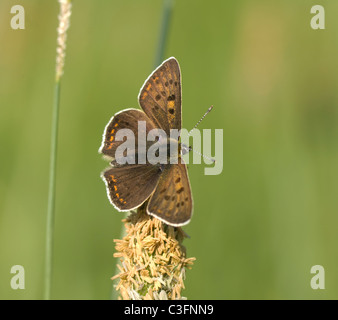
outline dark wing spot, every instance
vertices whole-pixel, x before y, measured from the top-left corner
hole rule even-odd
[[[164,193],[167,189],[165,188],[161,190],[160,193],[160,194]]]
[[[175,100],[175,95],[174,94],[170,95],[167,99],[168,101],[172,101]]]
[[[176,87],[178,84],[178,82],[176,80],[174,84]]]
[[[165,91],[161,91],[161,93],[163,96],[167,96],[166,95]]]
[[[171,200],[174,201],[176,197],[174,196],[172,196]]]
[[[165,194],[165,198],[164,196],[165,200],[167,200],[167,202],[170,198],[170,196],[166,195]]]
[[[181,205],[182,206],[184,206],[184,202],[182,200]]]
[[[181,203],[177,203],[176,207],[179,208],[180,204]]]
[[[175,192],[178,194],[179,194],[184,191],[184,187],[182,187]]]
[[[173,82],[172,78],[171,80],[170,78],[169,83],[172,84]]]
[[[174,114],[175,110],[173,108],[169,108],[168,110],[170,114]]]
[[[156,101],[158,101],[162,98],[160,97],[162,96],[158,95],[155,97]]]
[[[167,80],[165,83],[166,88],[167,87],[168,87],[169,84]]]
[[[179,176],[175,181],[175,183],[179,183],[181,180],[181,178]]]

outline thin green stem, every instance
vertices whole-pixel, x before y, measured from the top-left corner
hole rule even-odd
[[[60,80],[57,80],[55,84],[55,88],[52,119],[51,136],[50,164],[49,175],[49,184],[48,201],[47,214],[46,237],[46,242],[45,265],[45,278],[44,299],[48,301],[51,297],[52,268],[53,252],[53,240],[55,213],[55,197],[56,175],[56,168],[58,133],[59,106],[60,98]]]
[[[53,108],[51,130],[51,141],[50,160],[49,183],[47,215],[46,228],[46,241],[45,264],[45,276],[44,299],[48,300],[51,299],[52,268],[53,256],[54,229],[55,211],[56,168],[57,153],[58,135],[59,110],[60,102],[60,80],[63,73],[65,56],[66,42],[67,33],[66,32],[70,25],[71,7],[72,7],[71,0],[58,0],[60,7],[60,12],[58,16],[59,20],[57,43],[57,49],[55,83],[55,87]]]
[[[172,15],[174,1],[172,0],[163,0],[162,22],[159,38],[158,44],[156,52],[154,67],[155,68],[161,64],[164,59],[164,55],[167,41],[168,37],[170,24]]]

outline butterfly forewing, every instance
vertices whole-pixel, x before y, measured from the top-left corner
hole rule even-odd
[[[186,224],[190,221],[192,214],[192,197],[190,185],[188,177],[186,165],[182,163],[167,166],[160,178],[157,187],[150,199],[147,209],[148,214],[155,216],[166,223],[173,226],[181,226]]]
[[[153,122],[157,128],[163,129],[169,137],[170,129],[181,129],[181,76],[179,64],[175,58],[169,58],[151,74],[142,87],[139,96],[139,104],[147,115]]]
[[[106,184],[108,197],[113,205],[120,211],[128,211],[138,207],[146,200],[150,197],[156,187],[161,174],[160,168],[156,166],[147,164],[141,165],[135,164],[137,165],[131,165],[120,167],[116,167],[110,168],[103,172],[102,177]]]

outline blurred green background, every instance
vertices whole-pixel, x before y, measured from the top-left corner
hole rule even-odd
[[[185,242],[188,255],[198,258],[192,270],[188,271],[183,295],[191,299],[338,299],[338,253],[337,249],[338,201],[338,2],[304,0],[252,1],[215,1],[176,0],[164,58],[175,56],[181,64],[183,83],[183,127],[192,128],[211,103],[216,107],[201,124],[201,128],[222,128],[224,133],[224,165],[222,175],[204,176],[204,165],[188,165],[195,204],[193,220],[183,229],[191,236]],[[107,165],[98,153],[104,127],[114,113],[126,107],[138,107],[137,98],[140,87],[153,69],[162,16],[162,1],[155,0],[97,1],[74,1],[68,38],[65,71],[62,81],[58,157],[53,290],[52,299],[109,299],[115,264],[113,239],[120,236],[122,214],[115,211],[108,201],[100,173]],[[0,5],[0,136],[1,156],[0,179],[0,299],[42,299],[43,293],[44,259],[51,120],[54,84],[57,17],[59,10],[57,1],[21,0],[1,0]],[[23,265],[26,273],[26,290],[12,290],[10,286],[10,268],[15,264]],[[10,29],[11,6],[22,4],[26,11],[25,31]],[[321,3],[326,11],[326,30],[312,30],[310,8]],[[325,290],[314,290],[310,288],[311,267],[318,264],[325,268]]]

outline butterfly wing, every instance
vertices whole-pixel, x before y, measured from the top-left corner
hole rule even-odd
[[[128,211],[138,207],[150,197],[157,185],[162,172],[159,167],[147,164],[142,165],[136,164],[126,166],[109,168],[104,172],[102,174],[102,178],[105,182],[107,190],[107,194],[110,201],[118,211]]]
[[[152,120],[156,127],[164,130],[169,137],[170,133],[170,129],[176,129],[181,130],[181,76],[179,64],[176,59],[172,57],[163,62],[148,78],[141,89],[139,95],[139,104],[150,119]]]
[[[193,205],[191,189],[186,166],[184,163],[180,163],[167,166],[160,178],[154,193],[152,195],[148,204],[147,209],[148,214],[152,215],[170,225],[175,226],[181,226],[189,223],[192,215],[192,209]]]
[[[128,164],[109,168],[100,175],[105,182],[108,198],[117,210],[122,211],[128,211],[136,208],[141,205],[144,201],[148,199],[155,189],[162,171],[158,166],[154,166],[147,163],[145,164]],[[114,115],[107,125],[103,135],[103,140],[99,152],[107,156],[112,160],[112,164],[116,165],[120,162],[115,158],[116,150],[124,141],[116,141],[116,135],[119,129],[130,129],[134,134],[135,148],[131,152],[138,156],[138,142],[139,134],[146,136],[150,130],[155,129],[152,122],[143,111],[135,109],[127,109]],[[139,126],[139,121],[144,121],[146,126]]]
[[[116,141],[116,133],[121,129],[130,129],[134,133],[135,141],[135,150],[131,150],[136,153],[138,149],[138,141],[139,133],[143,135],[145,138],[150,130],[154,129],[154,125],[152,122],[143,111],[136,109],[126,109],[114,115],[107,125],[104,131],[102,143],[99,152],[107,156],[112,159],[114,165],[116,161],[115,156],[117,147],[121,145],[125,141]],[[138,121],[145,121],[145,128],[142,126],[138,126]]]

